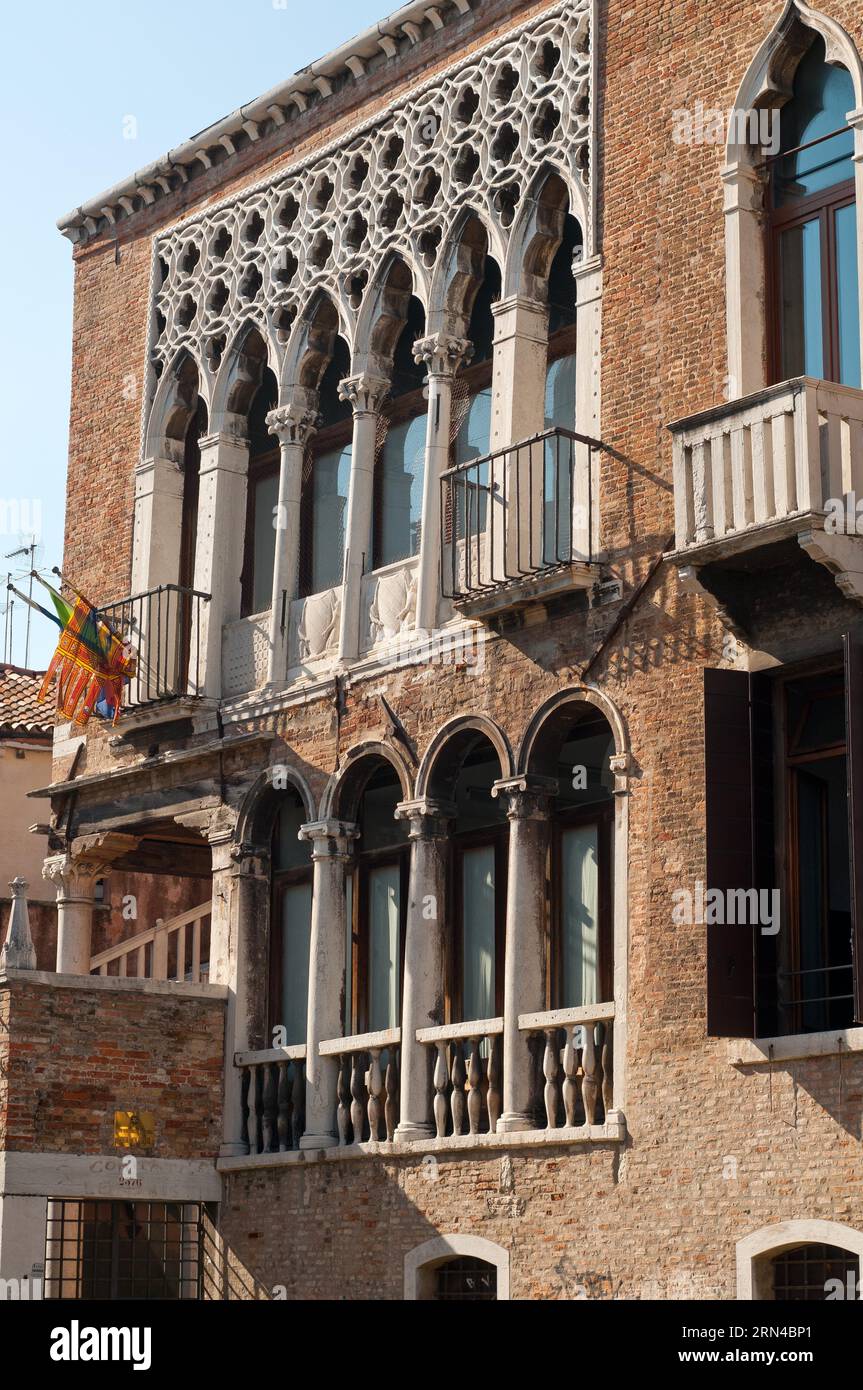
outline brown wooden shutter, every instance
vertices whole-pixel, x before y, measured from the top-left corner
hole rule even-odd
[[[854,1021],[859,1024],[863,1018],[863,636],[849,632],[844,635],[847,747],[847,777],[851,894]]]
[[[704,669],[706,836],[705,894],[709,889],[746,889],[755,886],[750,699],[750,676],[744,672]],[[748,925],[707,925],[707,1032],[709,1036],[750,1037],[755,1035],[755,927]]]

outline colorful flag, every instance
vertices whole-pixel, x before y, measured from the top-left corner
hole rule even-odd
[[[39,698],[43,700],[56,682],[58,713],[81,725],[85,725],[98,705],[98,714],[116,719],[120,712],[124,685],[136,672],[136,654],[129,644],[114,634],[93,606],[78,596],[72,608],[47,584],[60,620],[65,609],[68,613],[58,645],[40,689]]]

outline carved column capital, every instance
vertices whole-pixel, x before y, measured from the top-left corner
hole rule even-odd
[[[111,832],[104,832],[74,839],[70,851],[47,857],[43,865],[43,877],[56,885],[58,902],[75,901],[91,901],[96,881],[105,875],[116,860],[135,850],[140,842],[139,837]]]
[[[342,380],[339,385],[339,399],[349,402],[355,416],[378,414],[390,391],[391,383],[387,379],[368,373],[362,373]]]
[[[505,798],[507,809],[507,815],[510,820],[547,820],[551,813],[551,799],[557,795],[559,788],[557,779],[533,774],[522,774],[511,778],[501,779],[492,785],[492,796]]]
[[[428,798],[421,798],[397,804],[395,812],[396,819],[409,821],[409,839],[414,840],[425,840],[446,839],[450,832],[451,822],[456,818],[456,807],[454,803]]]
[[[425,364],[430,377],[454,377],[460,368],[471,360],[474,352],[473,344],[467,339],[459,338],[442,332],[417,340],[413,346],[413,354],[416,362]]]
[[[318,415],[312,392],[302,390],[288,403],[267,413],[266,421],[269,432],[278,437],[280,445],[295,445],[304,447],[317,431]]]
[[[610,755],[609,766],[614,778],[614,795],[622,795],[627,793],[629,780],[633,770],[633,762],[632,755],[628,752]]]
[[[334,819],[329,819],[306,824],[300,827],[298,838],[312,842],[312,860],[350,859],[353,842],[359,837],[359,828],[355,823],[345,822]]]

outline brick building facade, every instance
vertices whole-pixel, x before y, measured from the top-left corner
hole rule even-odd
[[[448,0],[435,8],[414,4],[63,220],[77,266],[66,572],[138,646],[140,666],[119,724],[55,730],[48,872],[58,887],[57,1000],[102,970],[70,1053],[112,1032],[121,1055],[139,1029],[176,1028],[167,1090],[153,1098],[158,1145],[139,1157],[148,1201],[210,1204],[237,1298],[279,1289],[292,1298],[765,1298],[806,1295],[862,1256],[863,751],[859,536],[830,518],[863,488],[858,207],[863,176],[863,25],[851,3],[643,4]],[[35,1193],[4,1187],[0,1274],[36,1264],[58,1200],[121,1202],[107,1179],[94,1191],[75,1156],[114,1153],[103,1116],[143,1102],[119,1055],[109,1084],[84,1100],[92,1127]],[[95,881],[122,883],[141,913],[96,961],[90,901]],[[2,987],[24,1010],[14,1088],[36,1074],[25,996],[53,984],[9,970]],[[214,1090],[215,1026],[224,1006],[225,1062]],[[66,1051],[49,1088],[62,1125]],[[14,1211],[33,1202],[26,1240]]]

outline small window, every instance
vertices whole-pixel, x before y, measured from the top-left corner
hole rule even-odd
[[[492,1265],[474,1257],[458,1257],[437,1266],[435,1273],[434,1299],[438,1301],[497,1301],[497,1269]]]

